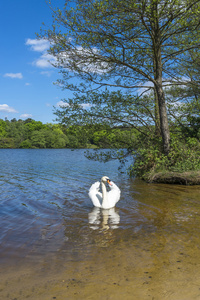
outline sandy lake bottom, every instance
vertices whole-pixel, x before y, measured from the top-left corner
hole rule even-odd
[[[111,164],[103,164],[88,161],[84,157],[83,151],[58,150],[52,151],[26,150],[18,151],[14,149],[1,151],[0,168],[0,191],[0,300],[24,300],[28,299],[41,300],[96,300],[100,299],[129,300],[193,300],[200,299],[200,186],[191,187],[175,185],[149,184],[128,178],[126,174],[118,173],[117,165]],[[88,189],[92,183],[101,178],[101,174],[110,176],[121,189],[121,198],[115,209],[107,210],[95,209],[88,197]]]

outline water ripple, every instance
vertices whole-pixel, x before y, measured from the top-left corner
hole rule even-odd
[[[1,172],[0,181],[1,190],[0,199],[0,224],[1,232],[0,241],[1,245],[0,258],[4,260],[16,255],[23,257],[28,254],[41,255],[58,251],[68,253],[69,260],[72,249],[84,249],[85,253],[89,252],[91,247],[97,242],[105,247],[120,240],[131,241],[162,233],[166,235],[170,232],[174,233],[187,234],[188,226],[193,226],[195,231],[199,234],[200,223],[199,210],[199,188],[158,185],[150,185],[140,181],[130,179],[127,175],[118,172],[118,162],[100,163],[87,160],[84,155],[84,150],[78,150],[72,151],[68,149],[59,150],[23,150],[11,149],[9,150],[0,150],[0,168]],[[108,175],[121,188],[121,198],[115,210],[110,212],[95,211],[88,195],[88,190],[92,183],[100,179],[104,175]]]

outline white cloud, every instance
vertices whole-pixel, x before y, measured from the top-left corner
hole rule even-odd
[[[24,78],[23,77],[22,73],[8,73],[4,74],[4,77],[8,77],[14,79],[15,78],[20,79]]]
[[[81,108],[85,109],[90,108],[92,105],[88,103],[84,103],[80,105],[83,107]]]
[[[77,57],[79,69],[85,72],[91,73],[102,74],[106,73],[110,70],[112,66],[108,63],[104,62],[101,61],[101,56],[99,50],[95,47],[89,49],[80,46],[73,48],[72,52],[62,52],[58,54],[57,55],[57,59],[58,60],[54,59],[58,66],[69,68],[71,67],[71,62],[73,61],[74,57]],[[94,62],[94,57],[96,57],[96,62]],[[99,60],[98,58],[99,55]]]
[[[94,55],[98,55],[98,49],[96,48],[89,49],[81,47],[80,46],[73,49],[71,53],[67,53],[63,52],[60,53],[55,56],[48,54],[47,51],[51,45],[50,41],[46,39],[32,39],[28,38],[25,44],[30,47],[32,51],[40,52],[41,53],[40,57],[33,62],[33,65],[40,68],[52,68],[52,63],[58,66],[62,66],[67,68],[71,65],[72,57],[77,56],[79,59],[79,68],[84,71],[94,73],[98,73],[102,74],[108,72],[110,68],[109,64],[100,61],[95,63],[93,61]],[[71,42],[71,40],[69,37],[68,41]],[[45,74],[48,76],[50,74]]]
[[[50,42],[46,39],[29,39],[31,38],[27,39],[25,44],[31,47],[29,48],[33,51],[39,52],[41,53],[40,57],[33,62],[33,66],[34,65],[39,68],[50,68],[52,67],[51,63],[54,63],[56,59],[55,57],[47,53],[47,49],[48,50],[50,46]],[[50,73],[46,74],[44,75],[50,76]]]
[[[21,113],[20,118],[24,119],[29,118],[33,117],[32,116],[31,114],[22,114]]]
[[[29,46],[31,46],[31,50],[39,52],[43,52],[47,50],[49,48],[50,44],[48,40],[44,39],[29,39],[31,38],[27,39],[25,44]]]
[[[0,104],[0,112],[14,113],[18,113],[15,109],[11,107],[6,104]]]
[[[56,106],[62,107],[66,107],[70,105],[69,104],[61,100],[62,101],[57,102]]]
[[[48,77],[50,77],[52,73],[51,71],[42,71],[40,74],[44,75]]]
[[[52,63],[57,64],[57,66],[62,66],[70,69],[71,62],[73,57],[77,56],[79,60],[79,68],[86,72],[101,74],[108,72],[110,70],[111,66],[107,63],[101,61],[101,56],[96,46],[91,49],[84,48],[80,46],[76,47],[70,52],[67,53],[63,52],[60,53],[55,56],[48,54],[47,51],[51,46],[51,42],[46,39],[32,39],[28,38],[25,44],[30,47],[32,51],[40,52],[41,56],[32,63],[39,68],[48,68],[52,67]],[[98,56],[99,53],[99,61],[94,62],[94,56]],[[68,40],[69,44],[71,41],[71,37]]]
[[[59,107],[68,107],[69,105],[69,104],[61,100],[62,101],[57,102],[56,106]],[[83,109],[86,109],[91,107],[92,105],[88,103],[83,103],[81,104],[80,104]]]
[[[137,88],[139,89],[137,91],[139,95],[143,95],[141,94],[147,95],[151,93],[152,92],[153,84],[152,82],[149,81],[142,83],[137,86],[141,86],[141,88]]]
[[[55,57],[54,57],[51,55],[44,53],[44,54],[39,57],[41,58],[39,58],[36,60],[35,60],[33,64],[40,68],[50,68],[53,66],[50,64],[55,62]]]

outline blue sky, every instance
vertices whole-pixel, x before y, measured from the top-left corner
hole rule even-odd
[[[1,50],[0,63],[0,119],[8,118],[10,120],[13,118],[24,120],[29,117],[35,120],[45,123],[53,122],[55,116],[53,113],[53,106],[57,106],[62,98],[66,98],[71,95],[69,91],[63,91],[53,84],[59,77],[58,71],[48,63],[48,58],[45,54],[48,46],[45,42],[36,40],[36,33],[40,32],[41,27],[43,22],[48,25],[52,23],[51,11],[45,0],[5,0],[0,3]],[[56,6],[58,6],[64,1],[60,0],[55,0]]]

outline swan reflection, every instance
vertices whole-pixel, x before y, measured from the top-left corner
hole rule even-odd
[[[94,207],[92,211],[88,214],[88,218],[90,226],[90,228],[94,230],[98,229],[102,229],[106,230],[110,228],[113,229],[119,228],[118,227],[118,225],[120,221],[120,217],[118,213],[116,212],[115,208],[107,209],[103,209],[96,207]]]

